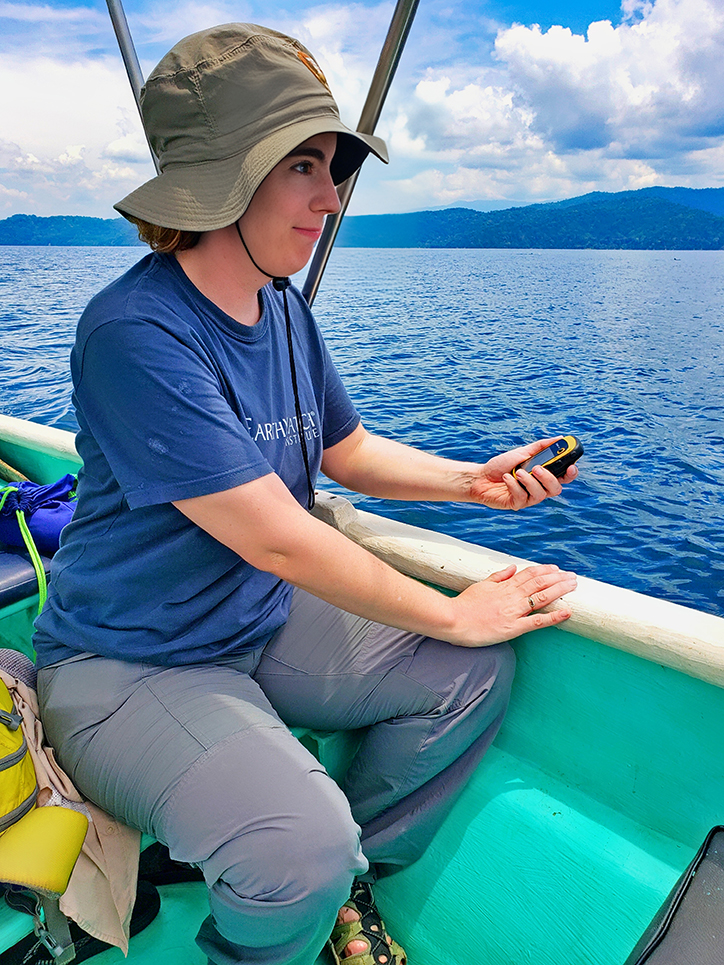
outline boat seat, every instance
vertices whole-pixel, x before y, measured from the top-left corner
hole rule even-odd
[[[27,552],[18,550],[0,545],[0,609],[38,594],[38,584],[34,568]],[[50,570],[50,558],[41,557],[47,576]]]

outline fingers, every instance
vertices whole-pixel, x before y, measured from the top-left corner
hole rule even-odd
[[[528,504],[528,493],[521,483],[510,473],[505,473],[502,478],[508,490],[510,497],[510,509],[517,510],[522,508]]]
[[[537,440],[533,443],[529,444],[526,448],[530,450],[530,454],[529,458],[538,454],[551,445],[564,437],[563,435],[556,435],[558,436]]]
[[[560,570],[556,567],[552,568],[542,567],[531,567],[519,573],[520,581],[519,587],[521,608],[523,614],[530,614],[552,603],[576,589],[577,585],[577,578],[575,573]]]
[[[527,616],[521,617],[518,626],[518,635],[553,626],[563,623],[572,616],[572,611],[567,606],[546,612],[535,612]]]
[[[513,509],[518,509],[524,506],[537,504],[550,497],[560,495],[563,482],[542,466],[534,466],[530,473],[521,469],[517,470],[516,477],[506,473],[504,480],[511,495]],[[571,479],[575,478],[574,474]]]
[[[493,574],[485,580],[472,584],[460,593],[451,603],[454,610],[454,623],[445,639],[457,645],[475,647],[485,646],[514,638],[529,631],[559,623],[571,616],[570,608],[560,605],[548,612],[541,612],[542,608],[547,607],[575,589],[577,584],[576,574],[561,570],[554,564],[530,566],[515,573],[513,565]]]
[[[513,563],[504,569],[493,573],[485,579],[491,582],[502,582],[511,578],[515,573],[517,568]]]

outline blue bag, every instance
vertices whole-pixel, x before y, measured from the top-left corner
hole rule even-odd
[[[49,485],[41,485],[28,481],[13,483],[0,487],[0,542],[12,547],[23,548],[27,545],[18,513],[22,513],[28,529],[39,552],[50,557],[58,550],[61,530],[72,518],[76,504],[75,488],[77,481],[73,475],[69,474]]]
[[[40,554],[52,556],[58,548],[61,531],[72,518],[77,501],[75,491],[76,477],[69,474],[51,485],[41,485],[28,481],[0,485],[0,542],[14,548],[27,548],[38,580],[39,596],[38,612],[42,611],[47,595],[47,583],[44,566]]]

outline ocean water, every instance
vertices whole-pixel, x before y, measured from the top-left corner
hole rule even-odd
[[[347,386],[369,429],[453,458],[481,461],[498,452],[549,434],[574,433],[585,443],[579,478],[557,499],[514,515],[461,504],[397,503],[352,496],[365,509],[541,562],[555,562],[578,573],[724,616],[724,252],[338,249],[333,255],[314,309]],[[88,297],[144,254],[142,248],[0,248],[0,412],[73,430],[68,357],[77,318]]]

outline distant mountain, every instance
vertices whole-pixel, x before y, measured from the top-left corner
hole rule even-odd
[[[607,198],[617,198],[621,199],[637,197],[642,198],[654,197],[687,207],[705,211],[724,218],[724,188],[716,188],[696,189],[677,187],[654,186],[634,191],[627,191],[615,193],[594,192],[583,196],[553,203],[563,207],[591,201],[596,201]]]
[[[719,205],[724,216],[724,189],[710,189],[712,193],[705,198],[692,191],[698,206],[690,205],[691,194],[674,195],[687,202],[668,200],[669,195],[661,195],[652,188],[615,194],[596,193],[564,201],[486,212],[460,208],[395,215],[347,217],[342,224],[337,241],[339,246],[354,247],[627,249],[716,250],[724,248],[724,217],[703,209],[703,205]],[[675,192],[686,192],[690,189],[668,189]]]
[[[78,216],[64,216],[42,217],[18,214],[0,221],[0,245],[77,246],[128,246],[141,244],[135,227],[123,217],[106,219]]]
[[[444,210],[454,208],[463,208],[486,212],[524,206],[530,206],[531,201],[507,200],[461,200],[454,203],[436,206],[425,210]]]
[[[437,209],[403,214],[345,217],[336,244],[345,247],[503,248],[720,250],[724,248],[724,188],[700,189],[653,187],[639,190],[614,193],[593,192],[573,199],[484,211],[465,207]],[[140,245],[135,228],[123,218],[104,219],[76,216],[40,217],[29,215],[15,215],[0,222],[0,245]]]

